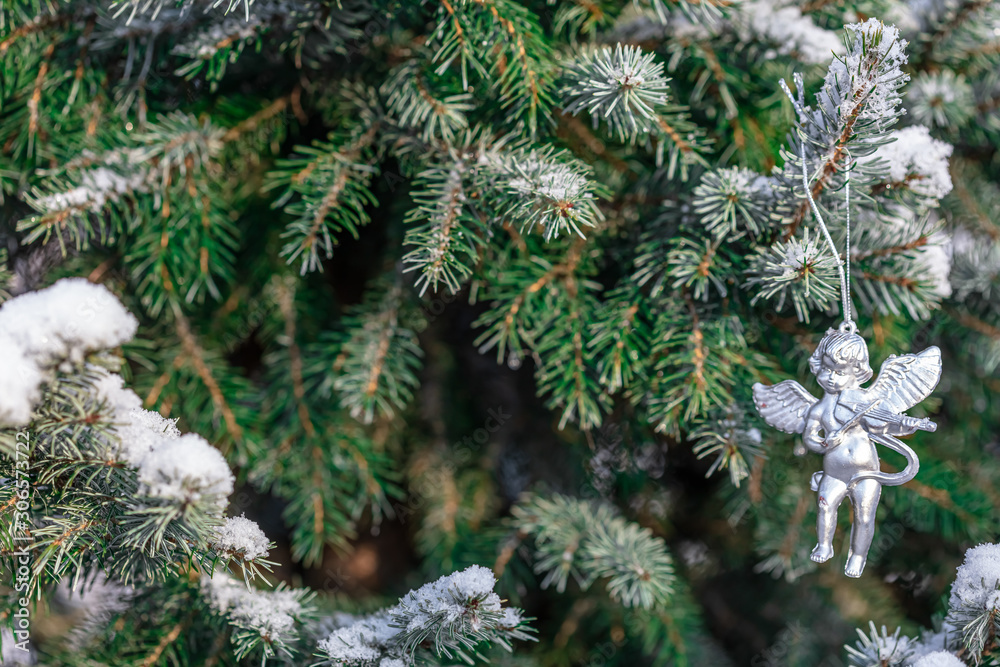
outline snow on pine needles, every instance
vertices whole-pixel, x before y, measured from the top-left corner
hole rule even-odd
[[[116,347],[131,339],[139,323],[105,287],[91,283],[81,277],[63,280],[48,288],[13,298],[0,307],[0,367],[5,370],[0,375],[0,425],[23,426],[29,422],[35,405],[41,400],[41,386],[54,375],[55,369],[69,370],[73,364],[81,364],[88,353]]]
[[[522,611],[512,608],[504,608],[498,595],[493,590],[496,580],[491,570],[475,565],[464,570],[450,574],[405,595],[396,606],[336,630],[318,644],[318,648],[328,659],[330,664],[356,667],[400,661],[404,664],[412,664],[414,653],[431,645],[434,654],[461,658],[479,642],[491,640],[509,648],[509,640],[530,638],[522,629]]]

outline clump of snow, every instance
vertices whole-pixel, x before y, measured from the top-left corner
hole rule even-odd
[[[888,164],[890,182],[895,183],[905,183],[910,190],[921,196],[938,199],[948,194],[952,189],[948,159],[952,154],[953,146],[948,143],[932,138],[927,127],[917,125],[895,131],[891,134],[896,140],[878,148],[870,159],[884,159]]]
[[[397,605],[381,613],[360,620],[351,625],[336,630],[318,644],[318,648],[334,661],[351,664],[373,662],[384,656],[381,664],[394,665],[401,648],[395,641],[400,632],[442,628],[438,633],[449,632],[452,636],[465,633],[470,629],[475,632],[482,630],[485,622],[481,615],[485,612],[493,616],[494,629],[513,629],[522,622],[521,610],[502,607],[500,599],[493,590],[496,580],[491,570],[475,564],[465,570],[448,575],[408,593]],[[462,624],[458,627],[447,628],[455,624]]]
[[[949,636],[955,637],[956,628],[946,620],[939,631],[931,633],[924,633],[919,641],[913,642],[912,646],[911,661],[932,653],[946,650],[946,643]]]
[[[944,651],[939,651],[927,654],[912,663],[912,667],[965,667],[965,663],[951,653]]]
[[[496,582],[493,572],[487,568],[474,564],[465,570],[455,573],[423,587],[417,591],[427,589],[429,594],[432,590],[438,590],[442,587],[446,587],[450,590],[454,590],[457,595],[470,599],[486,596],[493,592]]]
[[[318,642],[318,648],[336,662],[353,663],[378,660],[382,655],[389,640],[397,633],[398,629],[389,626],[387,617],[380,615],[359,622],[347,627],[336,630],[325,639]]]
[[[885,25],[876,19],[870,18],[866,22],[846,25],[845,29],[853,33],[853,42],[851,50],[841,58],[835,58],[831,64],[824,81],[824,89],[839,91],[841,118],[854,114],[860,119],[880,119],[892,115],[900,100],[897,90],[909,77],[902,72],[902,66],[907,63],[905,48],[908,42],[901,38],[897,27]]]
[[[289,638],[293,634],[296,619],[302,611],[301,603],[295,591],[286,589],[271,591],[256,591],[240,599],[230,610],[230,617],[232,621],[244,627],[253,629],[272,642]]]
[[[795,5],[788,5],[780,0],[757,0],[739,5],[749,29],[757,38],[775,43],[779,54],[784,55],[794,54],[804,63],[815,64],[828,62],[832,54],[841,54],[846,50],[837,33],[819,27]]]
[[[240,517],[228,517],[223,525],[217,530],[212,542],[212,548],[219,552],[222,557],[230,559],[239,558],[248,561],[268,556],[269,541],[256,522],[248,519],[241,515]]]
[[[588,180],[565,165],[557,164],[537,168],[531,173],[513,178],[508,182],[508,186],[519,194],[536,197],[542,197],[555,201],[569,201],[580,196],[584,193]]]
[[[231,622],[242,627],[258,632],[260,636],[271,642],[279,642],[293,638],[296,621],[304,611],[300,597],[296,591],[287,589],[277,589],[273,591],[262,591],[248,588],[228,575],[220,572],[211,577],[203,575],[201,583],[203,592],[207,595],[211,607],[217,612],[227,614]]]
[[[501,624],[503,627],[510,628],[516,627],[522,623],[523,619],[523,611],[517,608],[509,607],[504,609],[504,615]]]
[[[783,259],[779,266],[782,270],[782,278],[792,278],[796,276],[805,276],[805,270],[815,266],[826,252],[825,248],[820,241],[812,241],[806,236],[801,239],[793,237],[785,244]]]
[[[19,341],[22,349],[29,355],[42,359],[69,359],[76,362],[82,362],[84,353],[90,350],[113,348],[131,339],[137,330],[138,322],[106,287],[92,283],[82,278],[67,278],[48,288],[19,296],[5,303],[0,310],[0,330]]]
[[[30,420],[33,407],[41,398],[40,386],[45,379],[45,374],[33,358],[25,356],[15,340],[0,332],[0,368],[4,368],[0,375],[0,424],[19,426],[27,424]]]
[[[543,198],[559,202],[569,201],[578,198],[591,198],[592,194],[587,189],[588,183],[587,178],[568,164],[547,156],[542,156],[533,150],[526,154],[516,153],[502,154],[492,149],[479,154],[477,165],[497,173],[500,178],[499,184],[524,197]]]
[[[261,19],[254,13],[248,21],[242,17],[228,17],[221,22],[211,25],[208,29],[189,40],[178,44],[173,48],[172,53],[177,55],[207,59],[220,52],[220,48],[231,48],[243,41],[250,39],[256,35],[261,26]]]
[[[480,626],[479,611],[501,612],[501,599],[493,591],[496,581],[492,571],[482,566],[474,565],[461,572],[457,572],[427,584],[414,591],[409,592],[390,613],[394,620],[406,622],[407,631],[428,626],[437,618],[444,618],[446,623],[452,623],[466,615],[474,630],[478,630]],[[468,602],[481,599],[475,609],[470,609]]]
[[[129,414],[132,410],[141,409],[142,401],[134,391],[124,387],[124,380],[119,374],[104,372],[93,385],[96,396],[107,403],[111,409],[114,417],[120,417]]]
[[[724,195],[733,197],[746,198],[769,196],[772,185],[771,179],[750,169],[739,167],[728,167],[718,169],[706,175],[703,179],[703,183],[707,182]]]
[[[238,603],[245,595],[252,594],[247,589],[246,585],[226,574],[221,572],[217,572],[211,577],[203,575],[201,580],[202,590],[206,595],[213,610],[220,613],[226,613]]]
[[[234,478],[222,454],[199,435],[187,434],[174,439],[166,440],[144,457],[139,465],[140,494],[152,498],[157,498],[187,503],[196,503],[202,501],[214,502],[220,505],[224,504],[226,497],[232,493]]]
[[[889,665],[899,665],[911,654],[913,642],[911,638],[901,634],[901,629],[897,628],[894,633],[888,634],[886,626],[881,626],[881,632],[877,631],[873,622],[869,622],[870,636],[866,636],[860,629],[857,631],[862,641],[856,643],[859,649],[865,648],[864,653],[849,648],[849,653],[855,655],[863,655],[867,658],[876,658],[880,664]]]
[[[952,588],[949,602],[952,608],[965,607],[980,610],[988,610],[987,604],[995,604],[996,598],[995,593],[1000,587],[1000,544],[982,544],[967,551],[964,562],[957,570],[957,576]]]
[[[106,373],[95,383],[95,394],[110,406],[116,436],[120,441],[115,456],[129,463],[137,468],[146,456],[166,440],[179,438],[181,434],[176,425],[176,421],[162,417],[159,413],[143,409],[141,399],[130,389],[124,387],[122,378],[118,374]]]
[[[33,407],[41,399],[40,385],[48,379],[56,366],[72,363],[82,363],[87,353],[116,347],[132,339],[139,323],[106,287],[91,283],[81,277],[62,280],[48,288],[9,299],[0,309],[0,368],[4,369],[0,383],[0,422],[12,426],[23,426],[29,421]]]

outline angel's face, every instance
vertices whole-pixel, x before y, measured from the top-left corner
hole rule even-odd
[[[851,363],[839,363],[828,355],[824,355],[819,373],[817,375],[817,380],[822,389],[829,393],[839,393],[847,389],[857,387],[858,381],[855,365]]]

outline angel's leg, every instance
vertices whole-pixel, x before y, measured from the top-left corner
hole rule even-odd
[[[821,563],[830,559],[834,554],[832,544],[837,524],[837,510],[847,494],[847,484],[841,480],[833,477],[828,474],[824,474],[818,488],[818,517],[817,526],[818,542],[811,554],[811,560]]]
[[[851,552],[845,570],[845,575],[856,578],[860,577],[865,567],[868,552],[874,536],[875,526],[875,517],[881,491],[881,484],[876,480],[869,479],[857,482],[850,491],[850,498],[854,508],[854,516],[851,534]]]

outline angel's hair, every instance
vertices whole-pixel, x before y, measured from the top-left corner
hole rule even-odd
[[[814,375],[818,373],[822,365],[822,359],[824,355],[828,355],[839,364],[854,364],[859,384],[867,382],[873,376],[873,371],[870,365],[867,344],[859,334],[845,332],[830,328],[809,359],[810,370]]]

